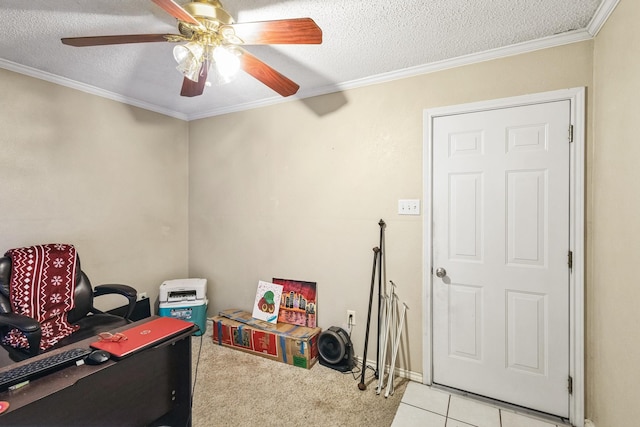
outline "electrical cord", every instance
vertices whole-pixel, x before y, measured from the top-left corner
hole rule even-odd
[[[358,381],[358,374],[361,373],[361,366],[356,363],[355,367],[348,371],[342,373],[345,374],[351,374],[354,380]],[[352,316],[349,316],[347,325],[349,338],[351,338],[351,334],[353,325],[353,320]],[[373,371],[373,377],[375,377],[376,371],[374,367],[368,364],[365,368]]]
[[[349,371],[345,372],[342,374],[346,374],[350,373],[355,381],[359,381],[360,379],[358,374],[361,373],[361,368],[359,365]],[[367,379],[375,378],[375,369],[372,365],[367,365],[365,369],[373,371],[372,372],[372,373]]]
[[[204,331],[200,336],[200,341],[198,350],[198,354],[196,360],[196,364],[193,377],[193,381],[190,399],[190,407],[189,416],[185,425],[187,427],[190,425],[192,417],[193,402],[195,391],[198,375],[198,371],[200,360],[203,343],[203,339],[205,335],[206,331]]]
[[[349,337],[351,337],[351,333],[353,325],[353,315],[350,314],[348,320],[348,326],[347,324],[348,329],[348,333]]]

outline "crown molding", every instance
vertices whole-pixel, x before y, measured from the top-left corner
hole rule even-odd
[[[280,97],[274,97],[225,107],[208,110],[204,110],[198,113],[190,114],[186,117],[188,121],[200,119],[222,115],[244,111],[252,109],[260,108],[307,98],[308,96],[303,96],[299,90],[297,95],[290,96],[286,98]],[[330,93],[329,91],[324,93],[320,93],[318,95]],[[331,91],[335,92],[336,90]]]
[[[0,58],[0,68],[18,73],[73,89],[79,90],[86,93],[99,96],[105,98],[118,102],[148,110],[172,117],[187,121],[189,117],[182,113],[166,109],[159,106],[128,97],[93,86],[30,67]]]
[[[619,0],[604,0],[600,5],[597,10],[587,27],[587,31],[594,37],[596,36],[607,20],[619,2]]]
[[[88,93],[183,120],[188,121],[254,109],[326,94],[378,84],[492,60],[583,41],[593,39],[602,27],[620,0],[604,0],[599,7],[586,29],[574,30],[538,39],[449,59],[380,74],[335,85],[331,85],[312,90],[301,90],[294,96],[285,98],[279,97],[274,97],[227,107],[201,111],[194,114],[186,114],[161,107],[59,76],[9,61],[0,59],[0,67],[12,71]]]
[[[585,29],[581,30],[575,30],[531,41],[524,42],[480,52],[418,66],[408,68],[348,82],[340,86],[344,89],[349,89],[411,77],[463,66],[517,55],[530,52],[588,40],[593,38]]]
[[[363,87],[426,74],[444,70],[507,57],[568,44],[589,40],[594,37],[585,29],[566,32],[534,40],[449,59],[380,74],[339,84],[313,90],[300,90],[296,96],[287,98],[275,97],[258,101],[222,108],[203,111],[195,115],[189,115],[189,120],[198,119],[248,110],[311,97],[324,95],[341,91]]]

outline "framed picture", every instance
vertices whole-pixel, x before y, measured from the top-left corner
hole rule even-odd
[[[280,322],[315,328],[317,324],[316,282],[312,282],[287,279],[274,278],[272,282],[283,286],[278,317],[278,322]]]

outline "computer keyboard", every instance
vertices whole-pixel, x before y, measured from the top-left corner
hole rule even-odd
[[[32,362],[9,370],[4,372],[0,372],[0,391],[3,391],[14,385],[19,384],[25,381],[34,379],[74,364],[77,360],[81,359],[91,353],[91,349],[76,348],[41,359]]]

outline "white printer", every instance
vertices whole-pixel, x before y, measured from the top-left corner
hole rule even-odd
[[[208,301],[206,297],[206,290],[207,280],[200,278],[191,278],[189,279],[177,279],[164,281],[160,286],[159,293],[159,315],[165,317],[174,317],[195,323],[200,329],[194,335],[202,335],[206,329],[206,316]]]

